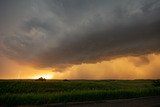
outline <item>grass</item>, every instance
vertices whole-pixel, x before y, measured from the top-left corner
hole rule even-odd
[[[160,95],[160,87],[154,87],[151,80],[113,80],[93,81],[82,81],[78,80],[72,81],[61,81],[51,80],[45,81],[23,80],[1,80],[0,83],[0,104],[3,105],[34,105],[54,103],[63,103],[72,102],[87,101],[108,100],[113,99],[130,98],[147,96],[151,96]]]

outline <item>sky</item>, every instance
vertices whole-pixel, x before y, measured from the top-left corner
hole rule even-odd
[[[160,79],[160,4],[160,0],[80,0],[0,0],[0,79],[33,79],[41,77],[41,76],[50,79]]]

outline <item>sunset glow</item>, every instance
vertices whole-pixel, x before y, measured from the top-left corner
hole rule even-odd
[[[54,78],[53,74],[41,74],[43,75],[38,75],[33,77],[32,79],[37,79],[41,77],[42,77],[46,79],[54,79],[53,76]]]
[[[48,79],[160,79],[160,5],[160,1],[148,0],[126,0],[122,1],[106,0],[69,0],[71,1],[60,0],[56,1],[52,0],[16,0],[12,1],[6,0],[2,0],[0,3],[0,73],[0,79],[36,79],[40,77]]]
[[[0,78],[23,79],[37,79],[41,77],[48,79],[149,79],[147,78],[154,79],[158,79],[160,76],[160,71],[159,73],[160,67],[160,55],[158,54],[148,54],[150,55],[137,56],[139,57],[130,56],[117,58],[109,61],[104,61],[96,63],[90,64],[84,64],[74,65],[70,67],[63,69],[63,71],[62,72],[58,72],[53,69],[55,68],[42,69],[38,69],[24,65],[16,63],[16,62],[6,59],[4,60],[7,61],[7,65],[3,64],[5,68],[5,66],[10,66],[10,68],[8,68],[2,69],[6,71],[0,73]],[[15,71],[20,71],[18,72]]]

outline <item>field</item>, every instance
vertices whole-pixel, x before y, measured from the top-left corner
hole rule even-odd
[[[131,98],[149,96],[153,96],[160,95],[160,87],[156,86],[153,85],[153,81],[151,80],[68,80],[64,81],[60,80],[34,81],[36,80],[0,80],[0,105],[39,105],[43,104],[60,103],[75,102],[88,101],[107,100],[116,99]]]

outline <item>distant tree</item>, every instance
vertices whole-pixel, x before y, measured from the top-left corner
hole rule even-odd
[[[37,81],[46,81],[46,79],[42,77],[41,77],[36,80]]]
[[[62,81],[70,81],[66,79],[65,79]]]

